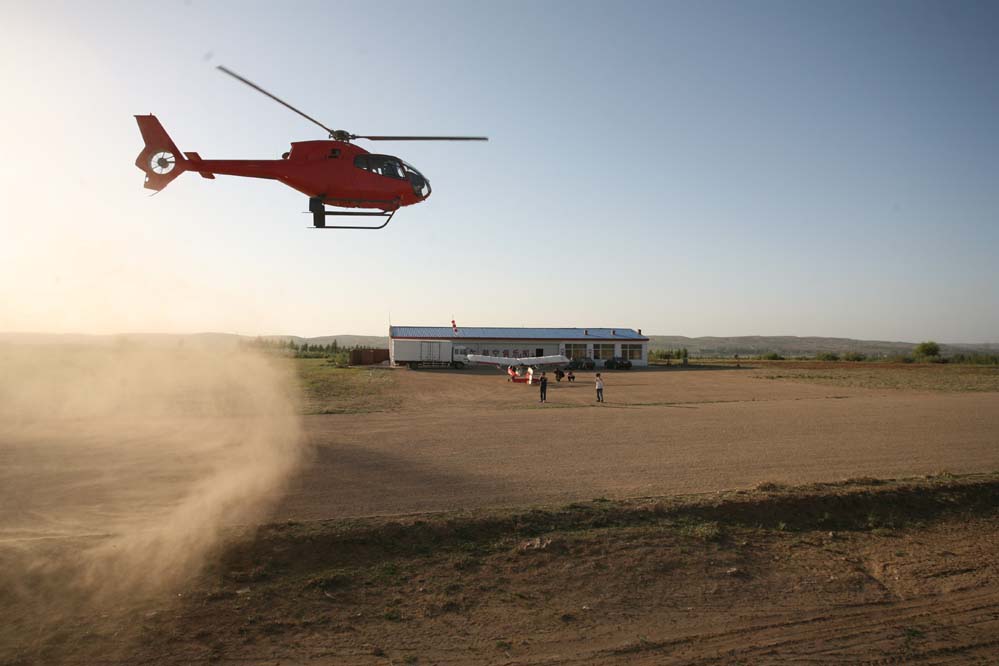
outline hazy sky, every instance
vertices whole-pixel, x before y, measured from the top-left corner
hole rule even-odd
[[[640,327],[647,333],[691,335],[822,335],[901,340],[999,341],[999,4],[987,2],[369,2],[0,2],[0,68],[4,85],[0,139],[0,331],[385,334],[388,324],[543,325]],[[180,148],[211,158],[277,158],[293,140],[324,138],[320,129],[213,69],[223,63],[333,126],[357,133],[486,134],[489,144],[360,144],[401,156],[428,175],[435,191],[427,202],[401,211],[384,232],[311,231],[305,196],[274,182],[185,174],[151,199],[133,162],[142,145],[132,114],[155,112]]]

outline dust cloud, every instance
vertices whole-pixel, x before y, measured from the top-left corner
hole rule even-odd
[[[154,597],[172,598],[218,554],[227,538],[264,520],[304,455],[295,382],[287,363],[249,350],[198,345],[176,340],[156,344],[123,341],[89,345],[0,345],[0,607],[7,618],[0,629],[0,663],[19,654],[46,654],[28,643],[37,640],[56,642],[68,622]]]

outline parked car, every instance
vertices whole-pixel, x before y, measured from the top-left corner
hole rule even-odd
[[[614,357],[605,361],[604,367],[608,369],[621,369],[630,370],[632,367],[632,362],[626,358],[620,357]]]
[[[579,370],[593,370],[595,367],[595,361],[591,358],[586,357],[582,358],[576,358],[571,360],[566,369]]]

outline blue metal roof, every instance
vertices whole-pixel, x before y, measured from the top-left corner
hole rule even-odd
[[[446,339],[532,340],[591,340],[598,339],[647,341],[648,338],[629,328],[525,328],[503,327],[459,327],[456,334],[450,326],[390,326],[389,338]]]

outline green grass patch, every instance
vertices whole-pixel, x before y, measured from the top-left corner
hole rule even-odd
[[[966,366],[935,364],[914,364],[891,367],[858,364],[854,367],[834,367],[817,372],[813,369],[781,367],[779,373],[767,372],[763,369],[756,377],[762,379],[801,382],[833,386],[878,389],[953,392],[999,392],[999,368],[976,366]]]
[[[326,359],[292,359],[302,390],[302,411],[307,414],[328,414],[361,413],[392,411],[400,407],[402,399],[396,387],[397,377],[393,370],[382,368],[340,368]]]
[[[717,521],[697,521],[684,518],[678,524],[677,529],[680,534],[686,537],[705,542],[716,542],[721,541],[724,537],[724,531]]]

